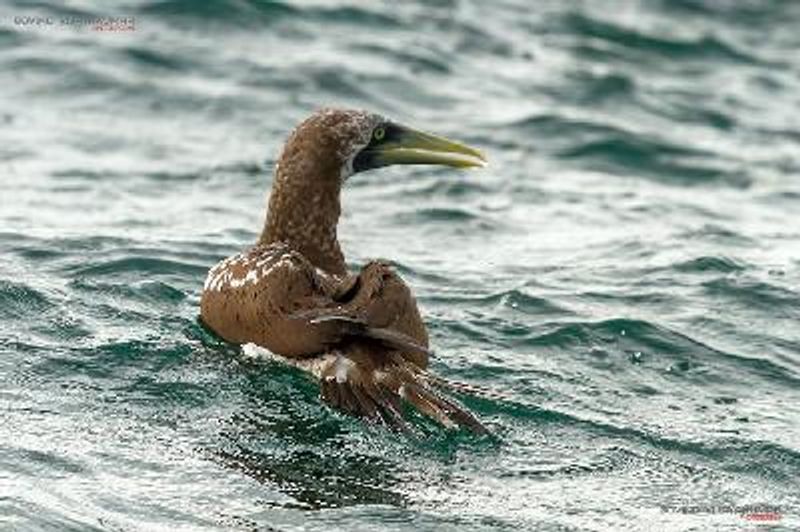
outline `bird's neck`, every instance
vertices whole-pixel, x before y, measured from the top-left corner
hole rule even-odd
[[[293,179],[278,170],[275,179],[269,201],[267,216],[263,230],[259,239],[259,244],[268,244],[276,242],[285,242],[306,257],[312,264],[328,272],[339,275],[346,274],[346,265],[337,237],[337,226],[341,210],[340,201],[340,183],[338,178],[330,179],[320,178],[304,180]]]

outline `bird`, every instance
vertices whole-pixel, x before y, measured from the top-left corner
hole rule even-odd
[[[291,132],[276,163],[263,228],[256,244],[214,265],[207,274],[201,297],[201,323],[228,342],[261,347],[282,361],[306,371],[319,381],[321,399],[336,410],[402,430],[409,430],[410,409],[447,428],[487,433],[485,425],[447,392],[461,391],[469,386],[439,377],[429,370],[430,349],[427,329],[411,290],[387,260],[371,260],[356,272],[349,271],[336,233],[341,210],[340,194],[347,181],[355,175],[386,166],[424,164],[464,168],[485,167],[487,159],[481,151],[450,139],[414,129],[366,110],[326,108],[315,111]]]

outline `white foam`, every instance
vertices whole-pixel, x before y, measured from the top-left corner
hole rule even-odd
[[[347,382],[349,374],[350,369],[356,365],[352,361],[340,355],[338,355],[336,359],[335,366],[335,374],[337,383],[342,383]]]
[[[289,366],[297,368],[310,374],[317,379],[321,379],[323,373],[333,364],[337,364],[340,358],[344,359],[345,371],[353,365],[352,361],[345,359],[339,355],[334,353],[328,353],[308,358],[289,358],[276,354],[261,346],[252,343],[242,344],[242,354],[246,357],[253,360],[277,362]],[[337,374],[339,369],[337,366]]]
[[[286,360],[285,358],[275,354],[265,348],[253,343],[247,343],[242,345],[242,354],[247,358],[258,360]]]

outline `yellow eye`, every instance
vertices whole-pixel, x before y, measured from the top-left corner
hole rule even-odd
[[[381,127],[379,127],[374,130],[373,135],[374,139],[378,141],[381,141],[385,136],[385,128]]]

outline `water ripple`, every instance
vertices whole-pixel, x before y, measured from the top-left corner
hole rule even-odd
[[[668,59],[698,61],[723,60],[739,63],[759,63],[757,58],[714,36],[706,35],[692,39],[682,39],[665,37],[646,33],[614,23],[587,16],[581,13],[572,13],[565,17],[563,23],[569,32],[581,35],[582,40],[596,39],[619,46],[620,49],[641,53],[637,60],[645,61],[654,56]]]
[[[739,515],[694,515],[663,511],[685,505],[770,503],[786,510],[778,526],[795,530],[800,457],[796,392],[800,383],[800,260],[796,257],[797,163],[798,1],[549,2],[425,0],[399,3],[137,0],[115,7],[89,0],[76,3],[13,0],[0,7],[0,85],[0,160],[0,373],[3,381],[0,459],[8,492],[0,521],[15,528],[88,530],[261,528],[290,529],[625,529],[635,522],[659,522],[664,529],[742,528]],[[257,240],[270,174],[286,133],[314,108],[329,105],[368,108],[407,124],[474,144],[487,152],[490,166],[470,174],[425,167],[397,167],[353,176],[345,186],[339,235],[354,270],[375,256],[389,258],[415,294],[431,334],[433,371],[458,383],[456,395],[491,428],[490,438],[449,431],[414,416],[411,435],[402,435],[338,414],[320,402],[318,385],[290,367],[252,359],[201,325],[197,310],[207,267]],[[117,33],[59,26],[60,17],[134,16],[136,31]],[[53,17],[57,27],[26,26],[14,21],[20,15]]]

